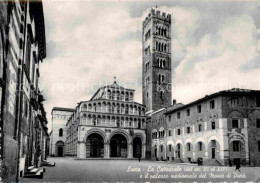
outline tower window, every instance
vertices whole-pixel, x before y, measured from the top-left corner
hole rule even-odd
[[[198,131],[201,132],[202,130],[202,124],[199,124],[198,127]]]
[[[177,129],[177,134],[180,135],[181,135],[181,130],[179,129]]]
[[[189,134],[191,130],[190,131],[190,127],[187,127],[187,133]]]
[[[169,144],[169,152],[171,152],[172,148],[171,144],[170,146]]]
[[[148,91],[147,94],[147,99],[149,95],[148,96]]]
[[[212,128],[213,131],[215,128],[215,123],[214,120],[211,124]]]
[[[232,122],[232,128],[239,128],[239,123],[238,119],[233,119]]]
[[[149,29],[145,36],[145,41],[150,38],[150,29]]]
[[[168,131],[168,136],[171,136],[171,130]]]
[[[63,137],[63,129],[61,127],[59,130],[59,136],[62,137]]]

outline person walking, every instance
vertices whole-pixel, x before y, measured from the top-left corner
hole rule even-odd
[[[140,154],[138,157],[140,163],[141,158]]]
[[[236,167],[235,171],[238,170],[240,171],[240,166],[241,168],[240,161],[240,160],[236,162]]]

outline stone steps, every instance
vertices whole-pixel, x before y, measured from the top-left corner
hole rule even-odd
[[[24,176],[24,178],[37,178],[42,179],[43,177],[43,173],[45,172],[45,168],[41,169],[33,167],[35,166],[32,166],[28,167],[26,172]]]
[[[44,160],[41,162],[41,166],[44,166],[53,167],[57,164],[54,162],[50,162],[46,160]]]

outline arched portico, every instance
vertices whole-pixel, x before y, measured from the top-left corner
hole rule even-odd
[[[100,134],[96,133],[93,133],[89,135],[86,140],[86,156],[87,158],[104,157],[104,140],[102,136]]]
[[[120,134],[116,134],[112,136],[110,140],[110,157],[119,157],[126,158],[127,156],[127,140],[124,135]]]

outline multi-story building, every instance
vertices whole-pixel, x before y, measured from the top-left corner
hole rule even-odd
[[[173,160],[177,162],[190,162],[202,158],[206,164],[225,165],[229,162],[240,162],[252,165],[259,165],[260,147],[260,95],[260,91],[246,90],[239,89],[219,92],[205,97],[186,105],[173,101],[173,105],[171,105],[171,60],[171,16],[152,9],[146,18],[143,23],[143,103],[146,107],[147,123],[147,150],[152,159]]]
[[[170,107],[166,109],[164,114],[167,122],[167,155],[168,159],[172,160],[177,158],[185,162],[195,161],[200,157],[207,163],[211,163],[218,162],[223,165],[227,165],[230,160],[235,163],[239,161],[244,164],[259,165],[260,151],[260,91],[236,89],[233,89],[212,94],[191,103],[174,108]]]
[[[41,63],[46,56],[44,18],[41,0],[36,3],[31,3],[24,1],[15,0],[13,1],[0,2],[0,21],[1,25],[0,48],[0,68],[1,102],[1,161],[1,176],[4,181],[18,181],[24,174],[28,166],[33,165],[38,166],[40,161],[45,157],[43,149],[45,143],[48,138],[46,131],[47,131],[45,113],[44,108],[38,107],[42,104],[38,99],[39,91],[38,82],[40,61]]]
[[[70,119],[67,121],[67,133],[66,146],[67,154],[81,158],[101,157],[103,158],[118,157],[127,158],[140,157],[144,158],[146,154],[146,124],[145,107],[141,104],[134,102],[134,90],[130,89],[126,89],[114,82],[113,84],[99,88],[98,90],[89,101],[83,101],[79,103]]]
[[[75,109],[68,108],[54,107],[52,110],[52,129],[50,133],[50,155],[53,156],[58,156],[62,157],[62,156],[66,155],[66,148],[65,144],[67,135],[67,128],[66,124],[71,115],[73,114],[74,110]]]

